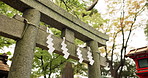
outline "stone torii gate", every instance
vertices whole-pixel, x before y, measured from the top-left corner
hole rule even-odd
[[[14,55],[12,61],[12,63],[8,77],[9,78],[29,78],[31,73],[32,63],[33,58],[34,54],[34,50],[35,46],[39,47],[43,49],[48,50],[47,43],[46,44],[48,34],[45,27],[41,26],[38,25],[40,21],[45,23],[49,25],[62,31],[62,36],[64,36],[66,40],[67,47],[70,54],[70,58],[78,60],[77,50],[76,52],[77,47],[74,43],[74,39],[77,38],[87,43],[88,46],[90,46],[92,54],[94,61],[95,61],[93,65],[88,64],[88,74],[89,78],[101,78],[100,67],[101,63],[105,62],[101,62],[101,58],[98,51],[98,47],[105,46],[108,39],[108,36],[94,29],[80,20],[68,13],[64,10],[53,3],[49,0],[0,0],[7,4],[20,11],[23,13],[23,17],[17,15],[12,18],[7,17],[2,15],[0,15],[0,35],[6,37],[13,39],[17,41],[16,44]],[[52,36],[55,50],[54,52],[63,55],[61,47],[62,38],[54,36]],[[80,48],[82,52],[83,58],[85,63],[89,63],[89,61],[87,57],[87,53],[88,49],[84,48]]]

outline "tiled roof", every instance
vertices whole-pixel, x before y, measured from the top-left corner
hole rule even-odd
[[[143,47],[131,50],[130,51],[126,56],[130,57],[131,56],[138,55],[136,54],[148,53],[148,46],[144,47]]]
[[[9,66],[8,65],[3,63],[4,62],[0,60],[0,70],[5,71],[9,71]]]

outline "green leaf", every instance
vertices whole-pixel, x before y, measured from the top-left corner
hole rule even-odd
[[[11,55],[13,54],[9,51],[5,54],[10,55]]]

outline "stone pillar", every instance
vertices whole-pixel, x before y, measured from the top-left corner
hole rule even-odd
[[[100,54],[98,52],[98,43],[95,41],[91,41],[87,44],[90,46],[92,53],[93,58],[95,62],[94,63],[93,65],[89,65],[88,63],[88,78],[101,78],[100,64]]]
[[[74,43],[75,38],[74,33],[72,30],[68,29],[63,29],[62,33],[62,37],[65,37],[68,50],[68,53],[69,51],[70,55],[75,56],[75,51],[76,49]]]
[[[68,61],[62,71],[62,78],[74,78],[74,72],[72,67],[72,63],[69,62]]]
[[[40,21],[40,12],[34,9],[29,9],[25,11],[23,15],[24,18],[28,20],[28,22],[32,23],[33,24],[35,25],[28,24],[27,29],[25,29],[25,33],[23,35],[22,39],[18,40],[16,43],[15,51],[12,59],[12,63],[8,77],[9,78],[30,78],[32,66],[32,63],[34,55],[34,51],[36,44],[36,40],[38,29],[38,28],[34,26],[38,26]],[[17,30],[16,31],[17,33]]]

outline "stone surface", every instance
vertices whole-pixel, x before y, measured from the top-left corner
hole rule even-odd
[[[73,16],[62,9],[53,3],[49,0],[1,0],[13,7],[17,9],[18,10],[23,12],[25,9],[30,8],[34,8],[40,11],[41,13],[41,21],[54,27],[60,30],[63,30],[64,28],[68,28],[74,31],[75,35],[75,37],[81,40],[86,41],[94,40],[98,42],[99,44],[99,46],[105,45],[107,40],[108,40],[108,36],[96,30],[87,24],[86,24],[79,19]]]
[[[17,40],[15,49],[14,54],[12,60],[12,62],[10,70],[8,76],[8,78],[30,78],[32,66],[32,63],[34,55],[34,51],[35,49],[37,36],[38,28],[33,25],[39,26],[40,18],[40,12],[34,9],[29,9],[25,11],[23,15],[25,19],[26,18],[28,21],[28,22],[32,23],[35,25],[26,24],[26,29],[23,30],[25,30],[24,34],[23,34],[21,39]],[[15,32],[17,31],[15,28]]]

